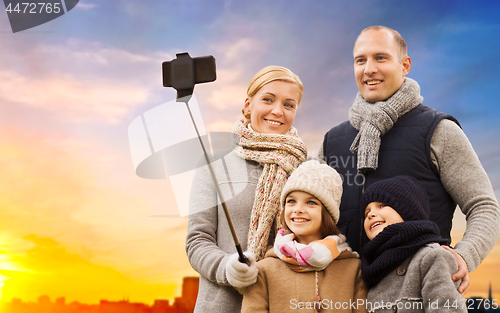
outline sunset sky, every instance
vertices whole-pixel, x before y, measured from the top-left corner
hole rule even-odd
[[[497,57],[500,46],[500,1],[403,1],[399,0],[357,1],[298,0],[256,1],[199,1],[80,0],[76,8],[49,23],[18,33],[12,33],[6,11],[0,10],[0,300],[9,303],[14,297],[33,302],[44,293],[52,298],[66,297],[66,302],[98,303],[99,299],[151,302],[155,299],[179,297],[182,277],[196,275],[189,265],[184,249],[187,219],[179,216],[169,180],[147,180],[136,176],[129,147],[128,126],[137,116],[175,98],[175,91],[161,86],[161,63],[174,58],[176,53],[189,52],[191,56],[213,55],[217,63],[217,82],[196,86],[196,93],[205,125],[208,131],[228,131],[240,116],[248,82],[260,68],[273,64],[288,67],[299,75],[304,85],[304,97],[294,124],[312,154],[318,150],[325,132],[344,120],[357,91],[353,75],[352,48],[357,35],[365,27],[378,24],[396,28],[407,41],[413,68],[408,76],[419,82],[425,104],[455,116],[468,136],[491,180],[496,193],[500,195],[500,105],[497,97],[500,66]],[[496,297],[500,297],[500,246],[498,243],[478,270],[471,274],[471,284],[467,296],[485,296],[490,280]],[[465,230],[465,219],[458,210],[453,232],[456,242]]]

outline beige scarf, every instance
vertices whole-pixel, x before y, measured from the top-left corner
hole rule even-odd
[[[233,128],[233,132],[237,137],[238,141],[235,151],[242,158],[259,162],[264,167],[256,189],[248,238],[248,249],[254,252],[256,256],[256,261],[262,259],[266,251],[270,233],[276,217],[276,230],[281,229],[281,225],[279,221],[280,209],[280,196],[289,174],[303,162],[306,160],[307,154],[306,148],[302,140],[298,137],[296,129],[292,126],[286,134],[279,134],[259,133],[248,128],[249,120],[245,119],[237,122]]]

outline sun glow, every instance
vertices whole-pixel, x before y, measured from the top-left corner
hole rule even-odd
[[[7,254],[1,253],[0,256],[0,272],[5,271],[11,271],[16,270],[16,266],[9,260],[9,256]],[[2,299],[3,293],[3,288],[5,284],[5,282],[10,278],[1,274],[0,275],[0,299]]]
[[[18,265],[9,258],[11,257],[5,254],[0,254],[0,271],[23,271],[23,269]],[[0,280],[1,282],[1,278]]]
[[[34,272],[26,268],[19,263],[19,257],[25,254],[25,250],[31,248],[32,244],[22,239],[17,239],[11,235],[5,232],[0,234],[0,297],[4,302],[11,299],[3,299],[5,283],[13,277],[22,273],[31,273]]]
[[[9,278],[7,277],[6,277],[0,274],[0,299],[2,299],[2,294],[3,296],[2,289],[5,284],[4,282]]]

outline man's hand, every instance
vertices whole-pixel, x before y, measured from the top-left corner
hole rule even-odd
[[[461,255],[460,255],[451,248],[447,246],[443,245],[442,246],[442,247],[449,251],[454,255],[457,260],[458,267],[458,271],[453,276],[452,274],[452,279],[454,282],[459,280],[461,279],[462,281],[458,289],[458,291],[463,297],[469,286],[469,273],[467,265],[465,261]]]

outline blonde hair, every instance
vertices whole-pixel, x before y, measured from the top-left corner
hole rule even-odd
[[[298,105],[301,101],[303,96],[303,85],[299,77],[290,70],[284,67],[271,65],[264,68],[259,71],[252,79],[247,90],[247,94],[248,98],[252,97],[265,85],[273,81],[282,81],[292,83],[296,85],[299,89],[299,94]]]

